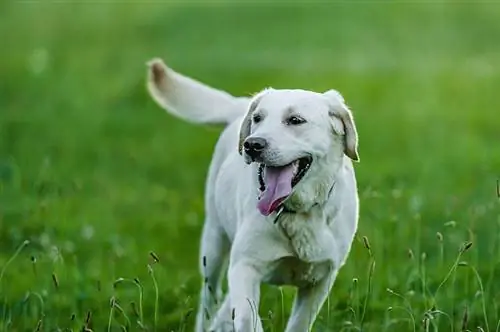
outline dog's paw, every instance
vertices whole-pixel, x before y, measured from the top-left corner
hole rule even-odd
[[[210,326],[209,332],[233,332],[235,331],[233,322],[231,321],[222,321],[224,322],[218,321],[220,322],[214,322],[211,327]]]

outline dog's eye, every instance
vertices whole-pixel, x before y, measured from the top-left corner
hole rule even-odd
[[[304,119],[298,116],[292,116],[286,120],[286,123],[290,125],[299,125],[306,122]]]
[[[253,117],[253,121],[254,123],[258,123],[262,120],[262,116],[259,114],[254,114]]]

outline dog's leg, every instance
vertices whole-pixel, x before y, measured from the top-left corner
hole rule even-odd
[[[262,332],[263,328],[258,314],[259,308],[260,286],[261,276],[256,269],[246,262],[239,261],[229,267],[228,279],[229,283],[229,291],[232,310],[234,310],[234,332]]]
[[[231,304],[229,295],[226,295],[223,303],[213,320],[209,330],[211,332],[234,332],[234,326],[232,314]]]
[[[199,306],[197,315],[196,332],[203,332],[207,330],[209,320],[216,314],[216,308],[222,297],[221,284],[221,274],[225,260],[229,251],[229,242],[222,230],[217,224],[207,219],[204,225],[201,243],[200,260],[200,268],[203,279],[203,284],[201,289]]]
[[[303,332],[310,331],[320,310],[329,294],[331,288],[337,275],[337,270],[334,270],[324,278],[313,285],[307,287],[299,288],[294,302],[291,315],[287,325],[286,332],[294,332],[299,331]]]

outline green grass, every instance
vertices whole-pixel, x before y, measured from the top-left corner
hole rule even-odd
[[[356,165],[361,203],[360,228],[351,253],[315,326],[316,331],[423,331],[453,331],[461,331],[465,307],[468,330],[498,331],[500,315],[500,205],[495,189],[500,170],[500,5],[495,3],[369,2],[293,5],[280,2],[273,5],[214,2],[183,5],[179,2],[0,2],[0,270],[0,331],[25,331],[62,329],[80,329],[90,311],[93,331],[117,331],[130,320],[130,331],[139,331],[138,319],[152,331],[157,319],[157,331],[192,331],[200,279],[197,268],[198,240],[203,220],[203,188],[208,165],[220,128],[197,127],[175,119],[158,108],[145,92],[145,62],[158,55],[179,71],[239,95],[247,95],[267,86],[304,88],[323,91],[334,87],[342,92],[354,112],[360,136],[361,163]],[[260,309],[267,331],[282,331],[283,319],[288,317],[293,290],[285,287],[282,300],[280,289],[265,286]],[[369,239],[372,257],[362,242],[363,235]],[[467,241],[473,242],[468,251],[458,252]],[[161,260],[156,263],[148,252],[153,251]],[[25,240],[31,241],[16,253]]]

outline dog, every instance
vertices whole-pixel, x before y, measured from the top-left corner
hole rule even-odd
[[[211,331],[262,332],[263,328],[258,313],[261,284],[290,285],[298,288],[285,332],[310,331],[322,306],[328,297],[339,270],[346,261],[357,229],[359,208],[358,194],[353,161],[359,161],[357,132],[353,117],[341,94],[336,89],[321,93],[298,89],[279,89],[267,88],[250,97],[237,97],[179,73],[169,67],[158,57],[148,62],[147,77],[147,90],[155,102],[162,108],[187,121],[200,124],[217,124],[225,126],[216,144],[207,179],[205,193],[205,219],[201,238],[200,265],[203,280],[196,322],[196,332]],[[227,269],[228,291],[224,298],[221,289],[221,279]]]

